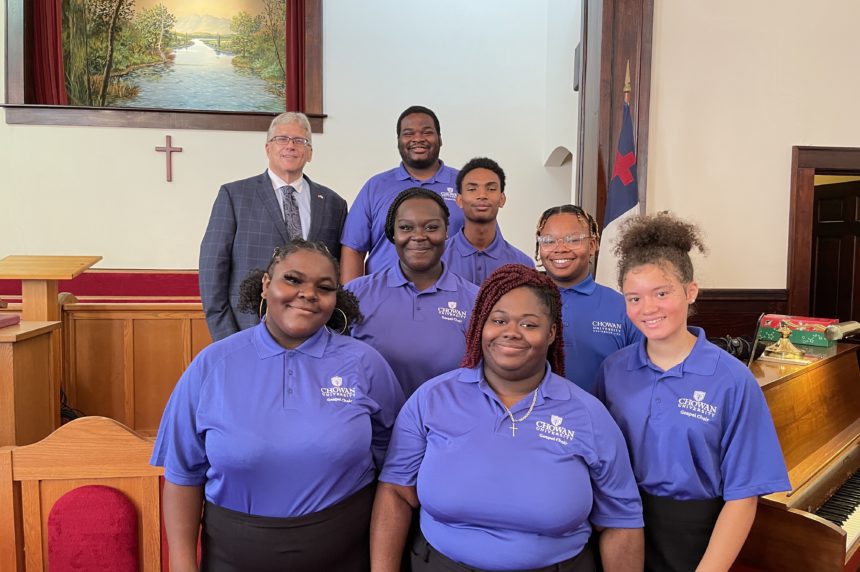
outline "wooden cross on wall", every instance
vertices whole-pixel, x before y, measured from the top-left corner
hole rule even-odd
[[[162,147],[157,147],[154,149],[158,152],[166,152],[166,178],[167,182],[172,182],[172,153],[177,152],[182,152],[182,147],[172,147],[172,139],[170,135],[166,135],[166,145]]]

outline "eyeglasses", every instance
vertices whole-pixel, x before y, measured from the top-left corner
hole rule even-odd
[[[282,136],[273,136],[269,141],[279,146],[286,146],[291,142],[298,147],[310,147],[310,140],[306,138],[302,137],[293,137],[280,135]]]
[[[566,245],[572,248],[579,248],[583,245],[585,241],[591,238],[591,235],[587,234],[574,235],[571,234],[558,238],[551,235],[544,235],[537,237],[537,243],[542,248],[549,248],[563,242]]]

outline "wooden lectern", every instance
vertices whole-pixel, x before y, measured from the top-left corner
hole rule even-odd
[[[41,440],[52,432],[56,423],[54,409],[59,396],[54,394],[57,384],[52,362],[49,358],[52,354],[52,333],[59,330],[61,323],[56,321],[26,321],[0,329],[0,446],[30,444]]]
[[[34,374],[27,383],[48,383],[48,392],[50,400],[50,425],[47,432],[38,436],[35,440],[43,438],[60,424],[61,351],[60,314],[58,284],[59,280],[71,280],[101,260],[101,256],[59,256],[11,255],[0,260],[0,279],[20,279],[22,283],[22,322],[17,326],[0,330],[7,336],[13,335],[10,328],[17,328],[21,332],[32,332],[44,326],[51,342],[41,345],[42,361],[50,366],[48,379],[42,382]],[[9,352],[13,352],[13,345],[36,336],[27,334],[25,339],[3,341],[2,346],[9,344]],[[2,440],[7,435],[0,433],[0,445],[11,444],[20,445],[26,443],[19,441],[8,443]],[[0,396],[7,396],[6,388],[0,388]],[[26,391],[40,393],[38,389],[32,388]],[[3,366],[7,365],[7,357],[4,353]],[[28,322],[39,322],[42,326],[35,326]],[[33,350],[28,350],[27,356],[31,356]],[[8,360],[12,360],[12,353],[9,353]],[[52,327],[45,323],[56,323]]]
[[[60,311],[58,303],[58,281],[73,279],[102,259],[100,256],[49,256],[11,255],[0,260],[0,279],[20,279],[22,283],[22,320],[51,321],[60,321]]]

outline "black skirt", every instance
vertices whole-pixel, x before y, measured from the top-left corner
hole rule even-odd
[[[482,569],[470,567],[450,559],[438,551],[426,541],[423,535],[419,532],[412,545],[411,560],[413,572],[491,572]],[[590,545],[586,544],[582,551],[575,556],[563,561],[542,568],[518,571],[516,572],[595,572],[596,568],[594,557]]]
[[[374,482],[340,502],[321,511],[295,518],[277,518],[249,515],[220,507],[209,502],[205,503],[201,544],[201,572],[318,572],[322,570],[334,572],[369,572],[369,524],[375,489]]]
[[[640,490],[642,496],[645,540],[645,572],[694,572],[704,554],[724,502],[722,498],[699,500],[677,500],[666,497],[653,496]]]

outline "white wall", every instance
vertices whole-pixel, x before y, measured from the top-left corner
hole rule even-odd
[[[571,175],[543,166],[546,155],[560,138],[555,131],[576,128],[567,120],[548,130],[547,116],[569,97],[549,98],[546,91],[556,83],[547,77],[555,46],[547,46],[550,5],[555,13],[563,13],[561,0],[528,1],[516,0],[438,0],[430,6],[410,0],[325,0],[323,37],[325,134],[314,136],[315,159],[306,169],[311,177],[341,193],[350,203],[366,178],[399,162],[394,126],[398,113],[409,104],[423,104],[435,109],[442,123],[442,159],[454,167],[479,154],[497,159],[507,172],[509,200],[500,218],[507,239],[531,253],[534,223],[543,208],[569,200]],[[199,244],[219,184],[264,171],[264,133],[8,125],[0,121],[0,202],[0,254],[103,254],[99,268],[196,268]],[[184,151],[174,156],[174,183],[165,183],[164,154],[154,152],[168,133]],[[578,42],[579,24],[569,30],[572,37],[560,49],[568,58],[570,47]]]
[[[569,153],[561,165],[554,168],[548,168],[549,173],[567,187],[569,194],[556,204],[575,202],[575,179],[573,175],[573,166],[578,162],[576,157],[578,136],[579,92],[573,92],[575,49],[580,40],[582,23],[582,5],[581,1],[561,0],[549,0],[547,15],[547,45],[551,47],[546,50],[547,67],[546,102],[546,125],[544,139],[544,155],[545,163],[557,164],[560,158]]]
[[[669,209],[702,224],[711,253],[697,264],[701,284],[710,288],[786,288],[791,149],[793,145],[860,147],[860,76],[857,72],[858,45],[856,24],[860,21],[860,3],[855,0],[825,0],[811,4],[802,0],[787,0],[779,3],[732,0],[718,2],[655,1],[650,119],[647,210],[653,212]]]

